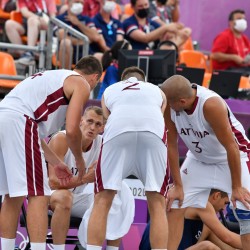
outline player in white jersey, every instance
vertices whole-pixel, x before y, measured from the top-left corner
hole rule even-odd
[[[37,73],[29,77],[23,81],[6,96],[0,103],[0,195],[6,195],[1,208],[0,222],[1,228],[1,249],[6,250],[13,250],[15,245],[15,239],[18,219],[20,211],[24,198],[28,195],[29,200],[27,218],[30,240],[32,249],[45,249],[45,242],[47,231],[47,218],[48,198],[50,194],[50,189],[48,185],[47,170],[45,160],[54,166],[58,176],[62,183],[68,182],[72,175],[65,164],[49,149],[43,139],[50,134],[59,130],[64,124],[66,119],[66,132],[69,145],[74,155],[80,178],[85,174],[85,165],[81,149],[81,132],[79,126],[83,108],[89,97],[90,92],[96,85],[102,73],[102,67],[99,61],[92,56],[81,58],[73,71],[61,70],[46,71]]]
[[[81,121],[82,141],[82,150],[85,163],[88,168],[88,172],[80,182],[77,177],[78,173],[75,163],[74,157],[68,145],[65,131],[62,131],[53,136],[49,143],[49,147],[69,166],[71,171],[74,176],[67,185],[61,185],[54,172],[53,167],[49,165],[49,181],[50,185],[53,190],[50,199],[50,205],[53,212],[51,223],[52,233],[53,237],[54,249],[59,250],[65,250],[65,240],[69,225],[70,216],[82,218],[84,215],[84,219],[81,226],[82,230],[79,230],[79,239],[82,239],[81,243],[85,245],[86,239],[86,228],[88,218],[94,198],[94,187],[93,183],[95,179],[93,166],[95,167],[101,149],[102,141],[102,137],[99,133],[103,132],[104,119],[103,116],[102,109],[96,106],[90,106],[85,111]],[[112,206],[113,212],[109,218],[107,234],[107,239],[116,240],[114,241],[108,241],[107,250],[111,246],[116,246],[113,250],[119,248],[119,240],[129,229],[133,220],[134,214],[134,203],[132,194],[129,188],[124,186],[122,194],[115,195],[117,202]],[[121,202],[123,198],[127,202]],[[87,214],[84,213],[88,210]]]
[[[167,245],[167,221],[165,209],[165,197],[168,186],[167,149],[165,145],[165,130],[163,114],[166,104],[166,98],[160,89],[150,83],[145,82],[145,76],[143,71],[136,67],[131,67],[124,70],[122,77],[122,81],[112,85],[106,89],[103,95],[102,104],[104,114],[108,119],[104,131],[103,139],[104,141],[97,166],[95,187],[97,192],[92,213],[90,217],[88,228],[88,241],[87,250],[94,249],[101,249],[105,234],[107,216],[115,193],[121,189],[122,180],[129,175],[134,175],[141,180],[145,187],[150,216],[152,221],[152,229],[150,233],[151,244],[153,249],[166,249]]]
[[[162,89],[166,96],[168,104],[165,114],[165,120],[168,131],[168,150],[169,162],[174,183],[174,187],[169,190],[167,199],[169,228],[169,236],[168,250],[177,249],[180,241],[183,229],[183,218],[186,207],[195,207],[198,209],[204,209],[207,203],[209,193],[211,189],[219,189],[228,193],[232,203],[238,216],[241,230],[241,238],[243,249],[250,249],[250,222],[249,217],[250,205],[250,187],[249,162],[250,144],[245,134],[243,127],[236,119],[223,99],[218,95],[210,90],[203,87],[192,84],[185,78],[179,75],[175,75],[166,80],[162,85]],[[189,150],[180,171],[179,167],[177,134],[183,139]]]

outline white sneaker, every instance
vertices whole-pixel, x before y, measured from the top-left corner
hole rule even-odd
[[[34,56],[32,52],[26,52],[16,61],[19,63],[25,65],[34,65],[35,63],[35,61]]]

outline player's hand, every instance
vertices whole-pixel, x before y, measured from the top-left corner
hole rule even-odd
[[[172,204],[174,200],[179,200],[178,206],[181,207],[183,202],[184,196],[184,194],[182,186],[174,186],[174,185],[169,189],[166,200],[166,205],[167,211],[170,211],[171,209]]]
[[[237,187],[239,188],[234,188],[232,191],[231,201],[232,201],[234,207],[236,208],[236,201],[238,201],[242,202],[247,209],[250,209],[250,193],[246,188],[242,187]]]
[[[91,183],[95,181],[95,170],[97,162],[98,161],[96,161],[92,163],[90,167],[89,167],[87,172],[83,177],[82,182],[83,184],[87,183]]]
[[[64,186],[68,184],[70,181],[72,177],[72,174],[70,170],[67,165],[62,162],[60,162],[60,163],[54,166],[55,173],[60,182],[60,185],[64,185]]]
[[[78,181],[81,182],[82,182],[83,176],[84,176],[86,172],[86,168],[84,159],[82,158],[78,159],[76,159],[76,166],[78,170]]]

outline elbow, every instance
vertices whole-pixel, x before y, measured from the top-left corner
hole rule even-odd
[[[98,43],[102,42],[101,41],[101,38],[99,34],[96,34],[91,37],[91,42]]]

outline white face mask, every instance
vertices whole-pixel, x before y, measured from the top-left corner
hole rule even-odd
[[[247,21],[244,19],[238,19],[234,21],[236,22],[235,23],[234,27],[237,31],[242,32],[244,32],[247,28]]]
[[[70,10],[74,15],[80,15],[83,11],[83,4],[81,3],[73,3]]]
[[[103,10],[108,13],[111,13],[115,8],[115,2],[111,1],[108,1],[106,0],[104,5],[103,6]]]

